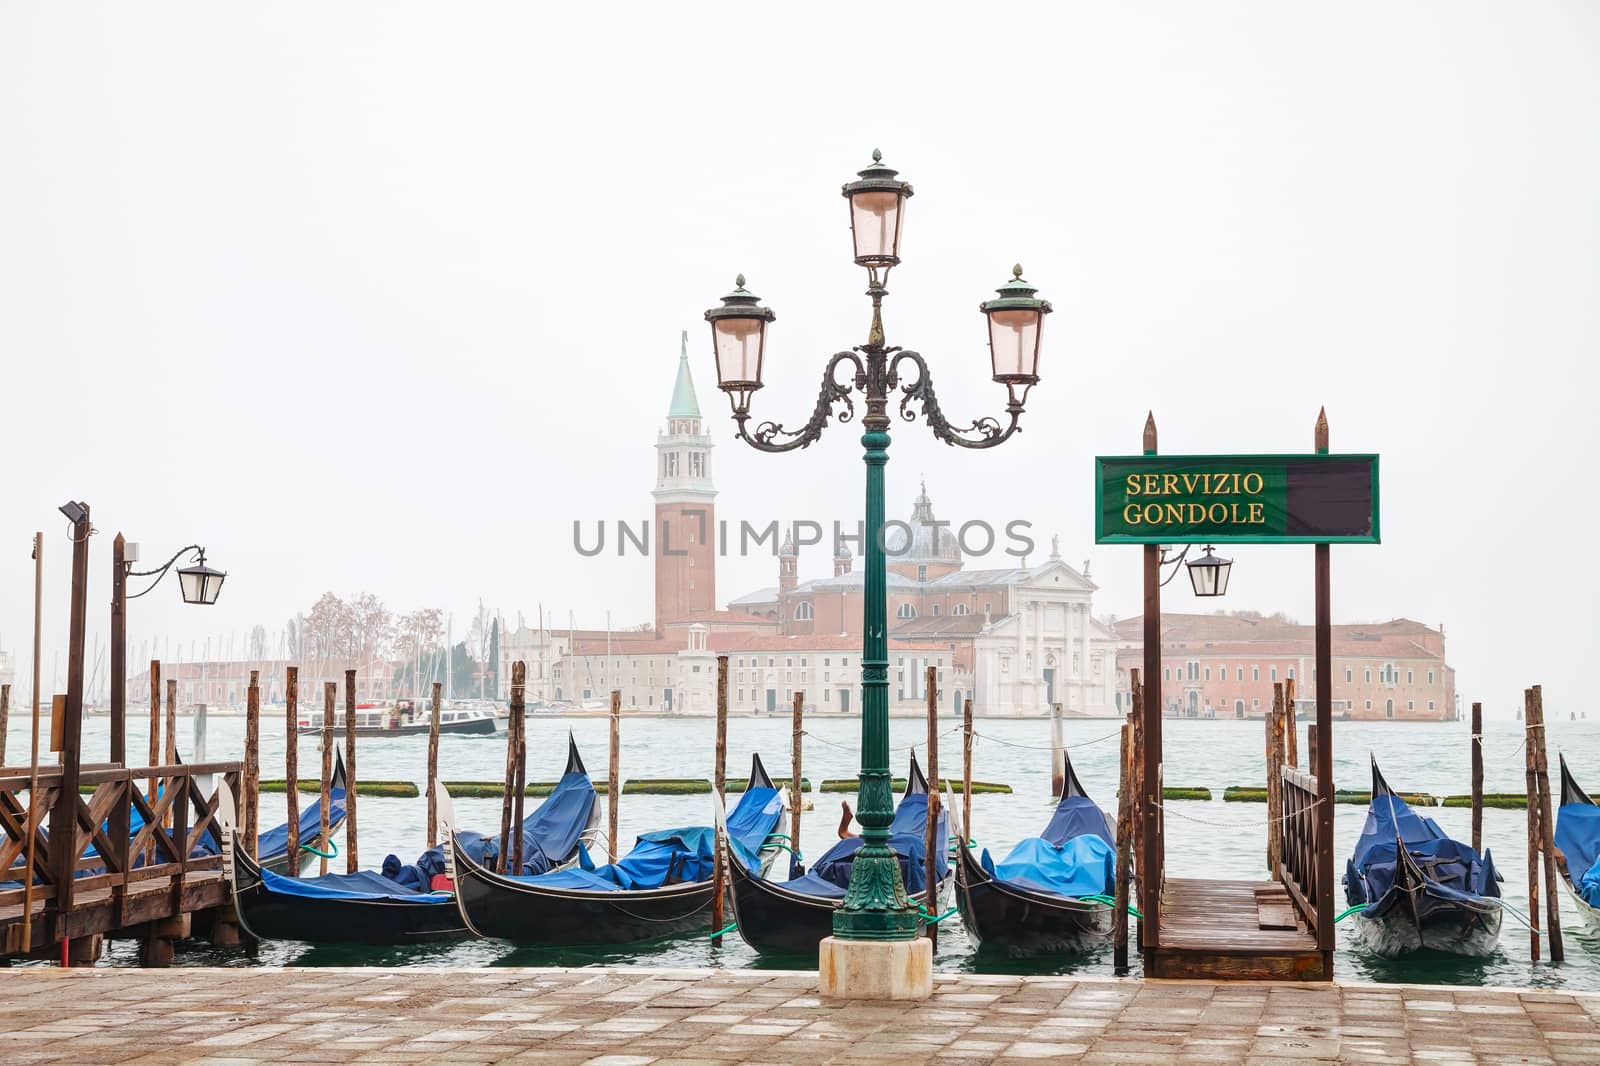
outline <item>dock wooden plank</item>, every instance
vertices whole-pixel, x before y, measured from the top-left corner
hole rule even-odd
[[[1300,922],[1284,887],[1276,882],[1250,882],[1168,878],[1162,894],[1160,946],[1147,955],[1147,975],[1158,977],[1206,977],[1230,979],[1327,979],[1315,937]]]

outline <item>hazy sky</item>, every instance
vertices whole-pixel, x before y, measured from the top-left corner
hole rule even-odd
[[[0,3],[0,644],[24,665],[31,636],[32,531],[47,531],[45,670],[65,640],[69,544],[57,504],[80,497],[95,509],[90,619],[105,631],[112,536],[121,528],[154,560],[196,539],[231,576],[217,608],[183,608],[173,586],[133,604],[130,640],[197,641],[281,622],[329,589],[453,611],[458,640],[475,603],[597,626],[651,618],[650,561],[576,555],[571,522],[649,516],[656,440],[686,327],[726,518],[853,520],[860,514],[859,428],[835,428],[804,453],[761,456],[733,439],[702,318],[741,270],[776,314],[757,416],[803,422],[826,355],[863,340],[868,318],[839,188],[877,147],[916,186],[885,317],[889,341],[924,352],[952,419],[1000,412],[977,306],[1018,260],[1055,307],[1023,435],[991,453],[949,449],[918,425],[897,426],[889,470],[890,514],[905,517],[922,474],[942,519],[1029,520],[1075,564],[1092,557],[1099,612],[1138,613],[1139,551],[1093,547],[1092,456],[1134,450],[1151,407],[1167,452],[1309,451],[1318,405],[1327,405],[1334,449],[1382,453],[1383,545],[1333,551],[1335,619],[1444,622],[1463,697],[1508,717],[1526,685],[1543,681],[1552,714],[1586,707],[1596,599],[1593,404],[1600,322],[1600,9],[1591,3],[1060,4],[940,5],[56,4]],[[1311,616],[1312,550],[1240,546],[1228,606]],[[771,557],[725,562],[718,599],[773,582]],[[831,573],[824,549],[802,559],[802,577]]]

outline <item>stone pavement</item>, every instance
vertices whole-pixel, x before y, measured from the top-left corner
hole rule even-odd
[[[932,1000],[915,1004],[832,1004],[818,1000],[816,974],[768,971],[478,969],[56,969],[37,967],[0,971],[0,1063],[247,1064],[261,1062],[587,1063],[596,1066],[708,1063],[1016,1063],[1030,1062],[1250,1064],[1367,1063],[1600,1063],[1600,996],[1507,989],[1363,985],[1303,986],[941,974]]]

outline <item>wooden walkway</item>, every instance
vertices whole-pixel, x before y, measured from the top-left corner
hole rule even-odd
[[[1284,886],[1277,882],[1259,882],[1168,879],[1162,892],[1160,946],[1146,949],[1146,974],[1153,977],[1259,980],[1330,980],[1332,962],[1318,948],[1316,937],[1301,920]]]

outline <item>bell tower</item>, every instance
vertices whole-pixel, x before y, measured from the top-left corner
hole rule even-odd
[[[687,357],[687,331],[683,331],[678,368],[665,430],[658,433],[654,534],[656,633],[661,637],[667,623],[715,609],[715,489],[711,471],[712,440],[702,432],[702,421]]]

